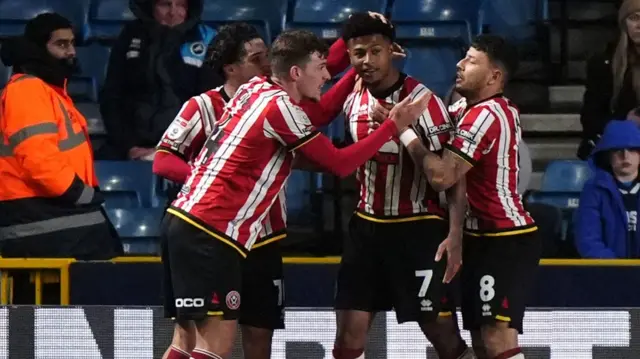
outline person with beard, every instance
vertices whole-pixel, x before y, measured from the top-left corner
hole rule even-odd
[[[183,105],[188,99],[222,84],[222,80],[207,66],[203,66],[207,48],[217,32],[199,21],[203,6],[203,0],[131,0],[130,9],[137,19],[125,25],[111,51],[105,83],[100,95],[100,110],[107,133],[107,145],[98,151],[99,159],[120,160],[149,160],[153,158],[156,145]]]
[[[425,147],[411,128],[406,129],[399,137],[416,163],[422,164],[424,174],[433,188],[439,191],[446,190],[461,180],[466,180],[469,208],[466,218],[462,242],[448,240],[440,249],[448,254],[459,253],[462,245],[461,294],[461,309],[464,328],[470,330],[475,355],[480,359],[525,359],[518,343],[518,333],[522,334],[526,303],[535,279],[541,251],[541,239],[535,222],[524,207],[521,195],[518,191],[518,162],[522,132],[518,108],[503,95],[504,87],[518,67],[517,50],[501,37],[487,34],[475,37],[465,57],[457,63],[456,91],[463,97],[448,109],[458,128],[440,155]]]
[[[122,246],[101,206],[103,199],[99,191],[93,161],[92,149],[87,132],[87,121],[74,105],[66,90],[67,81],[77,69],[72,25],[66,18],[54,13],[44,13],[27,22],[23,36],[4,42],[0,55],[5,65],[13,67],[14,73],[0,97],[0,131],[2,138],[0,146],[0,252],[3,257],[68,257],[90,260],[110,259],[122,253]]]

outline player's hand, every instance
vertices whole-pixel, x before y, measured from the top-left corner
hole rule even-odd
[[[368,12],[369,16],[371,17],[379,20],[386,24],[389,23],[388,19],[382,14],[380,13],[369,11]]]
[[[397,43],[394,42],[392,46],[392,57],[395,58],[404,58],[408,55],[406,55],[406,51]]]
[[[381,123],[385,121],[390,116],[390,111],[394,105],[386,103],[383,104],[377,101],[376,100],[374,107],[370,108],[369,117],[375,123]]]
[[[395,122],[398,132],[400,132],[405,128],[414,123],[422,114],[426,109],[433,93],[428,90],[411,102],[409,95],[399,103],[395,105],[389,114],[389,118]]]
[[[434,261],[439,262],[446,251],[447,257],[447,265],[443,281],[443,283],[450,283],[459,270],[462,263],[462,243],[461,238],[449,235],[439,246]]]
[[[359,92],[363,90],[364,88],[364,84],[362,78],[358,75],[356,75],[355,79],[354,88],[354,92]]]

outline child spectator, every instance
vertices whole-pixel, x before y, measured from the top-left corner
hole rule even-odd
[[[614,258],[640,258],[640,240],[637,228],[637,214],[640,203],[640,182],[638,178],[638,168],[640,164],[640,130],[634,121],[611,121],[607,126],[590,160],[595,173],[593,177],[587,181],[582,191],[574,225],[576,247],[583,258],[609,259]]]

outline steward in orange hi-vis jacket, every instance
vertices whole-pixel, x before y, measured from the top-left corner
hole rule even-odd
[[[23,36],[4,44],[0,55],[7,66],[13,66],[14,74],[0,96],[0,254],[4,257],[73,257],[81,259],[108,259],[121,253],[121,245],[101,206],[103,199],[99,192],[93,164],[93,157],[85,119],[75,107],[66,90],[67,80],[75,70],[75,55],[73,31],[68,20],[57,14],[41,14],[28,23]]]

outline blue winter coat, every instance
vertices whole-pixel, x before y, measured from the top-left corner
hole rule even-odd
[[[609,170],[599,167],[599,162],[593,159],[599,153],[615,149],[634,148],[640,148],[640,130],[637,124],[631,121],[610,121],[606,128],[590,159],[590,163],[595,174],[586,182],[581,195],[578,209],[574,219],[574,231],[577,250],[583,258],[609,259],[616,258],[640,258],[640,231],[635,231],[635,238],[628,238],[626,210],[615,179]]]

